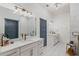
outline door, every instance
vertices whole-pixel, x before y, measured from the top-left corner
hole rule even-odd
[[[11,39],[18,38],[18,21],[13,20],[9,19],[5,19],[5,36]]]
[[[44,38],[44,46],[47,46],[47,21],[41,18],[40,19],[40,38]]]

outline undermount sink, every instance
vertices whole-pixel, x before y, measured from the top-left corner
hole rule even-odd
[[[27,42],[25,43],[29,42],[36,41],[34,40],[38,37],[31,36],[28,36],[27,35],[26,40],[19,38],[13,39],[9,39],[9,44],[6,45],[6,46],[18,43]],[[12,42],[12,43],[11,44],[11,42]]]
[[[17,42],[24,42],[28,41],[26,42],[30,41],[34,41],[30,38],[32,37],[28,37],[27,39],[26,37],[26,40],[18,38],[16,39],[14,39],[10,40],[14,42],[14,43]]]

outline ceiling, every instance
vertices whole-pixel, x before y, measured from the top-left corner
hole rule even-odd
[[[57,15],[61,13],[64,13],[67,12],[65,13],[69,12],[69,4],[67,3],[35,3],[37,4],[33,3],[27,3],[23,4],[18,4],[21,5],[26,8],[27,7],[30,5],[31,6],[35,5],[39,5],[47,10],[50,14],[55,15]],[[29,9],[28,7],[27,9]]]
[[[67,3],[40,3],[41,6],[45,8],[52,14],[57,14],[60,13],[58,14],[65,12],[69,12],[69,4]]]
[[[27,7],[27,9],[29,10],[29,7],[32,7],[33,6],[34,7],[35,5],[38,5],[39,6],[40,5],[41,7],[45,8],[47,11],[50,12],[51,14],[55,14],[60,12],[67,12],[67,11],[70,11],[68,10],[69,9],[69,4],[68,3],[24,3],[22,4],[22,3],[19,3],[19,4],[16,3],[16,4],[0,4],[0,5],[5,6],[6,8],[13,9],[14,8],[13,6],[15,5],[19,5],[25,8]],[[7,7],[6,6],[7,6]],[[13,8],[12,7],[13,7]]]

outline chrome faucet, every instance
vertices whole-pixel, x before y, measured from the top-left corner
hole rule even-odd
[[[23,34],[22,32],[21,37],[22,35],[22,39],[26,40],[26,38],[27,34]]]
[[[24,34],[24,40],[26,40],[26,36],[28,35]]]
[[[1,39],[1,46],[3,46],[3,40],[4,34],[2,34]]]

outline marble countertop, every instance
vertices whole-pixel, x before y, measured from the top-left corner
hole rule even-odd
[[[19,38],[13,40],[15,40],[13,44],[10,44],[6,46],[0,47],[0,54],[11,50],[16,48],[21,47],[25,45],[33,43],[38,41],[42,39],[43,38],[31,37],[33,38],[29,38],[25,40],[18,40]]]

